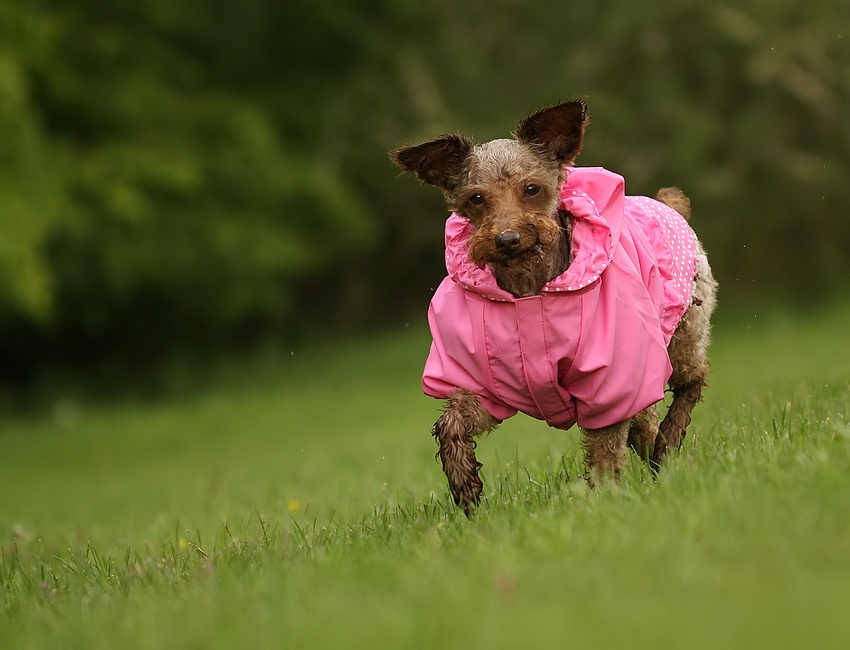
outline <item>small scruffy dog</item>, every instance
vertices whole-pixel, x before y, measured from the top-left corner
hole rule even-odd
[[[518,123],[515,139],[499,139],[477,145],[460,135],[444,135],[432,141],[391,151],[389,156],[402,169],[443,190],[452,213],[446,224],[446,261],[448,273],[432,299],[428,317],[433,341],[422,380],[425,393],[448,402],[433,431],[454,500],[468,515],[483,491],[473,438],[520,411],[565,430],[577,423],[582,429],[591,485],[608,475],[618,479],[627,444],[654,467],[659,467],[669,448],[680,446],[708,373],[707,349],[717,286],[702,247],[687,223],[691,201],[677,188],[661,189],[656,199],[625,196],[623,178],[604,169],[574,167],[587,124],[586,103],[576,100],[542,109]],[[658,406],[667,385],[673,392],[673,400],[660,426]]]

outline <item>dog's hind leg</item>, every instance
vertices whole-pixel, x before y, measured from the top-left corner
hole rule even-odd
[[[651,461],[652,467],[659,468],[670,448],[678,449],[681,445],[686,434],[686,430],[691,421],[691,414],[694,407],[700,398],[702,389],[706,382],[704,377],[697,377],[691,382],[681,385],[672,385],[673,399],[666,415],[660,426]]]
[[[583,444],[586,456],[586,461],[589,473],[588,480],[591,486],[596,486],[602,479],[613,478],[619,482],[620,473],[624,459],[631,420],[629,419],[614,425],[598,429],[583,429]]]
[[[673,399],[656,438],[651,462],[654,467],[659,467],[670,448],[679,448],[685,436],[687,427],[690,423],[692,410],[701,397],[702,388],[706,383],[709,368],[707,353],[710,337],[710,317],[715,307],[717,286],[701,247],[698,248],[698,273],[695,280],[692,304],[682,319],[668,347],[669,357],[674,370],[668,383],[673,393]]]
[[[477,472],[482,465],[476,459],[474,437],[482,433],[493,430],[499,423],[483,406],[475,394],[467,390],[459,389],[450,395],[442,415],[436,423],[432,431],[439,445],[438,455],[441,460],[455,503],[462,507],[467,516],[478,502],[484,486]]]

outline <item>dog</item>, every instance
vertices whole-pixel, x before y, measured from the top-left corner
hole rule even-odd
[[[484,491],[475,452],[475,438],[520,411],[562,429],[580,426],[591,487],[608,477],[618,480],[628,446],[657,471],[669,450],[680,448],[709,371],[707,352],[717,289],[704,249],[689,226],[690,200],[679,188],[662,188],[655,199],[626,196],[624,178],[602,168],[575,167],[588,123],[586,102],[574,100],[543,108],[519,122],[513,139],[498,139],[477,145],[461,135],[443,135],[430,141],[389,151],[390,159],[404,171],[443,191],[452,214],[445,225],[447,275],[434,295],[427,314],[433,340],[423,375],[424,393],[447,402],[432,431],[454,501],[469,516]],[[674,397],[659,425],[659,404],[668,386]]]

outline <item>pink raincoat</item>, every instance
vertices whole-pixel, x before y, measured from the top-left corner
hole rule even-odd
[[[481,269],[468,258],[467,246],[474,227],[464,218],[452,213],[446,224],[446,258],[448,274],[430,302],[429,321],[433,341],[423,374],[423,391],[431,397],[446,398],[458,387],[475,392],[492,416],[501,421],[521,411],[564,430],[576,424],[593,430],[627,419],[661,399],[672,370],[666,348],[678,323],[690,303],[695,274],[696,238],[684,218],[667,206],[650,198],[625,196],[623,178],[602,168],[571,168],[561,194],[561,208],[573,216],[571,264],[563,274],[545,285],[541,295],[517,299],[499,287],[490,268]]]

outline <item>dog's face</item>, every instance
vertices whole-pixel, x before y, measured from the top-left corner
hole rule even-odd
[[[521,121],[517,127],[515,139],[501,139],[475,145],[466,137],[446,134],[435,140],[389,152],[393,161],[406,171],[414,174],[423,182],[444,190],[449,208],[475,224],[475,231],[469,243],[469,257],[482,267],[487,264],[510,266],[540,255],[542,249],[560,237],[560,223],[556,218],[561,186],[564,180],[566,165],[572,163],[580,150],[587,121],[585,104],[581,101],[573,101],[543,109]]]

